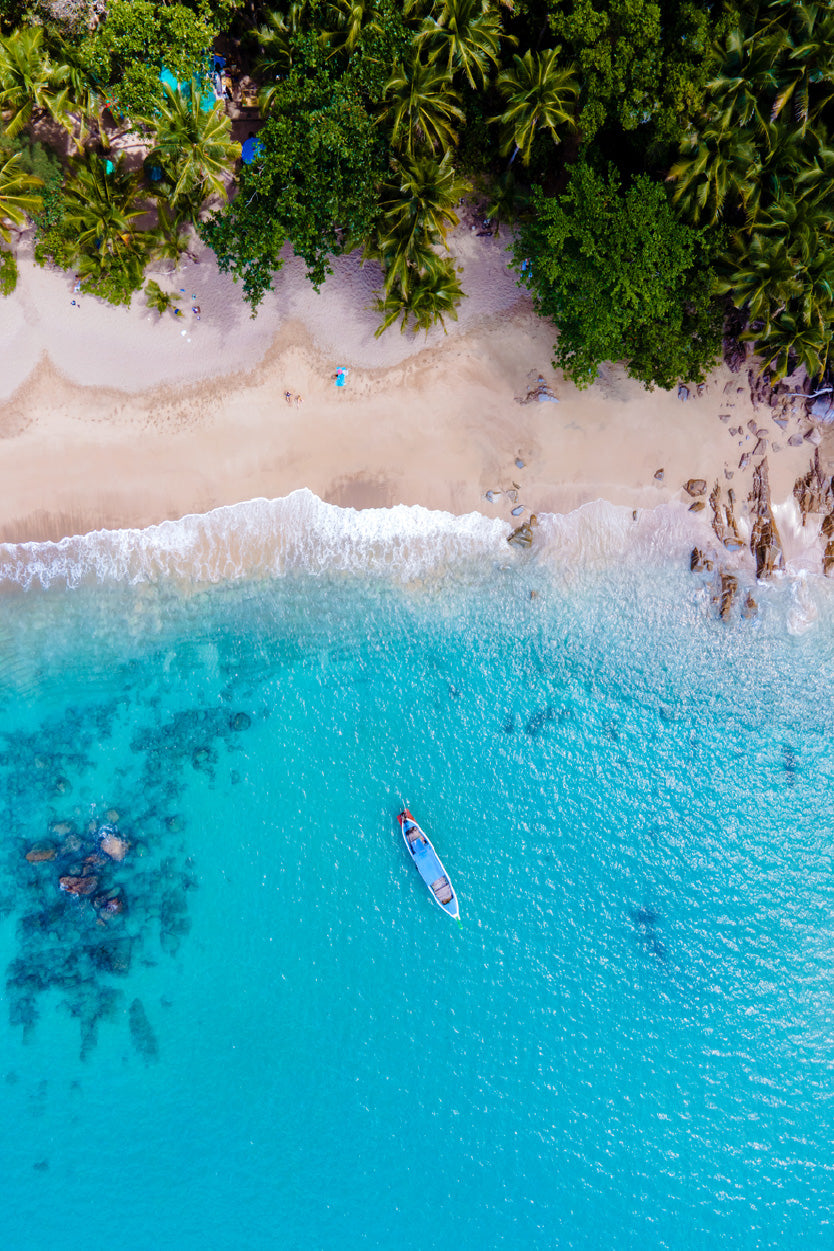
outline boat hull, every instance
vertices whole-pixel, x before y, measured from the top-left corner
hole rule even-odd
[[[406,807],[397,817],[406,847],[412,860],[435,903],[445,912],[454,918],[459,918],[459,907],[458,900],[450,879],[431,841],[416,821],[410,812]]]

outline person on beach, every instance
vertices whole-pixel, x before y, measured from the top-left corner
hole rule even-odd
[[[200,319],[201,311],[199,305],[195,305],[192,307],[192,311],[199,322]]]
[[[287,390],[284,394],[285,399],[288,404],[292,404],[293,397],[291,392]]]
[[[298,393],[295,398],[295,403],[297,408],[300,407],[303,402],[303,397]]]

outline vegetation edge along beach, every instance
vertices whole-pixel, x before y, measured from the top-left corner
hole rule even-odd
[[[511,502],[516,460],[538,465],[536,508],[569,507],[600,495],[644,508],[672,496],[713,518],[711,540],[727,552],[755,544],[773,495],[824,526],[831,511],[827,440],[816,424],[829,410],[828,343],[833,318],[830,196],[834,16],[825,4],[622,3],[448,0],[444,3],[349,2],[264,5],[226,0],[168,4],[56,2],[0,5],[2,290],[48,329],[36,264],[69,292],[80,321],[41,339],[50,362],[89,326],[90,308],[159,325],[169,355],[172,326],[194,346],[207,346],[206,313],[189,265],[216,275],[224,301],[242,312],[261,351],[261,374],[244,385],[292,397],[297,423],[281,414],[281,433],[297,440],[301,401],[307,438],[320,445],[330,437],[329,409],[396,393],[409,454],[409,426],[427,421],[405,360],[419,361],[448,411],[460,387],[459,353],[473,369],[465,392],[473,402],[499,384],[498,413],[482,408],[489,451],[473,464],[457,454],[461,431],[452,416],[430,448],[472,481],[438,492],[407,488],[392,466],[403,445],[375,464],[369,429],[353,431],[360,459],[336,439],[346,464],[315,481],[278,473],[259,488],[271,496],[305,484],[337,502],[384,505],[400,500],[464,510]],[[338,344],[292,340],[281,298],[302,273],[327,302],[349,265],[362,264],[362,304],[349,312],[363,345],[344,361]],[[134,471],[124,454],[149,408],[140,401],[108,467],[111,502],[78,523],[128,524],[247,497],[240,479],[164,499],[124,516],[118,485]],[[18,540],[73,527],[64,484],[46,502],[37,488],[10,505],[2,538]],[[34,451],[33,395],[44,396],[33,369],[19,388],[9,387],[7,468]],[[145,368],[145,382],[179,384],[168,433],[219,364],[217,354],[199,370]],[[348,397],[333,395],[329,369],[353,366]],[[216,397],[211,427],[239,416],[223,394]],[[767,566],[780,567],[775,519],[767,524]],[[517,349],[511,361],[495,355],[499,324]],[[602,439],[630,445],[608,470]],[[81,474],[90,426],[69,447]],[[577,416],[586,426],[583,450],[571,445],[568,428]],[[373,351],[370,323],[381,344],[402,330],[402,345]],[[62,376],[50,385],[67,400],[72,383]],[[108,407],[87,391],[79,409]],[[106,369],[108,386],[137,389]],[[93,363],[87,388],[105,381]],[[234,344],[247,341],[239,315]]]

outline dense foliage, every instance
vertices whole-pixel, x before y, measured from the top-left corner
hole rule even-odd
[[[258,136],[261,147],[257,160],[242,170],[238,196],[226,211],[214,215],[201,232],[216,253],[221,267],[242,278],[246,296],[255,308],[271,285],[284,243],[289,239],[296,253],[306,261],[309,277],[318,288],[328,273],[328,257],[362,243],[373,231],[379,213],[377,188],[384,171],[384,149],[374,120],[348,76],[332,75],[321,57],[308,56],[293,67],[272,98],[271,114]]]
[[[538,310],[556,321],[560,328],[555,361],[581,388],[593,380],[602,362],[623,359],[634,378],[670,389],[680,377],[699,382],[718,353],[721,322],[710,295],[710,245],[706,232],[694,230],[675,217],[662,187],[644,175],[638,175],[623,194],[615,170],[602,178],[584,163],[574,164],[564,195],[546,198],[539,189],[535,194],[533,219],[521,228],[515,246],[516,262],[531,290]]]
[[[212,246],[222,268],[237,277],[254,312],[270,288],[287,244],[304,259],[312,282],[324,283],[333,256],[354,247],[380,266],[380,325],[425,328],[454,316],[463,293],[451,249],[463,197],[477,199],[494,227],[506,228],[537,306],[559,329],[556,360],[582,384],[603,360],[618,357],[649,386],[699,379],[719,350],[725,315],[734,306],[766,364],[777,377],[802,364],[814,378],[825,373],[834,321],[834,240],[829,186],[834,168],[834,9],[829,0],[411,0],[110,0],[100,21],[86,0],[0,0],[0,161],[6,181],[2,229],[11,239],[30,216],[36,223],[36,256],[77,270],[84,287],[112,300],[127,300],[142,283],[149,259],[174,264],[187,250],[192,226]],[[224,102],[203,108],[214,49],[231,59],[259,104],[256,159],[242,165]],[[109,147],[117,131],[132,130],[148,155],[142,170],[110,158]],[[62,130],[70,152],[48,160],[44,150]],[[153,308],[168,309],[161,288],[150,289]]]

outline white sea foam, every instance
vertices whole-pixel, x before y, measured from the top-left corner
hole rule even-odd
[[[635,559],[643,563],[685,559],[694,541],[710,545],[711,532],[679,503],[637,512],[599,500],[566,514],[541,514],[532,551],[507,547],[510,522],[478,513],[459,515],[405,504],[386,509],[353,510],[325,503],[305,488],[277,500],[257,499],[141,529],[101,530],[52,542],[0,544],[0,585],[7,587],[74,587],[87,584],[156,582],[165,579],[211,583],[300,572],[325,573],[383,574],[405,582],[471,564],[491,566],[530,559],[565,572]]]

